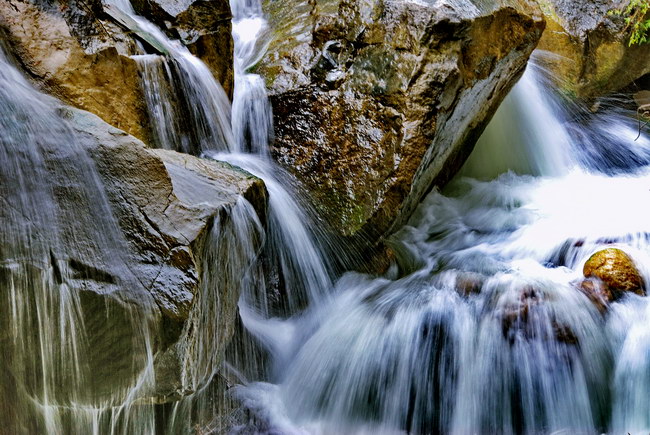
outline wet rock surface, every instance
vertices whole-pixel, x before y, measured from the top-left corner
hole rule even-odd
[[[520,340],[540,340],[552,341],[568,345],[576,345],[580,342],[570,327],[557,320],[548,305],[550,301],[548,296],[541,291],[532,287],[525,287],[520,290],[518,300],[514,303],[506,304],[499,313],[501,319],[503,336],[511,345]]]
[[[577,286],[578,289],[587,296],[597,309],[602,313],[606,311],[609,304],[615,299],[612,290],[602,281],[596,278],[591,278],[581,281]]]
[[[424,195],[434,186],[444,184],[459,168],[494,111],[521,73],[545,26],[540,11],[532,2],[522,1],[447,1],[434,4],[425,2],[328,0],[316,2],[293,0],[285,2],[264,2],[275,34],[266,56],[255,69],[266,78],[273,106],[276,138],[272,151],[276,159],[293,173],[312,192],[317,207],[333,224],[337,231],[346,236],[364,236],[370,241],[403,224]]]
[[[560,55],[546,59],[551,69],[560,81],[559,85],[568,93],[580,97],[596,97],[612,91],[620,90],[635,80],[650,72],[650,64],[647,60],[650,55],[650,44],[628,46],[630,33],[623,18],[609,13],[613,9],[621,8],[630,2],[626,0],[620,1],[603,0],[589,1],[555,0],[540,0],[547,22],[547,27],[538,48]]]
[[[620,249],[616,248],[608,248],[594,253],[586,262],[583,269],[583,273],[586,278],[596,277],[603,282],[607,287],[608,291],[612,293],[614,298],[626,292],[631,292],[643,296],[645,295],[645,283],[639,271],[630,256]]]
[[[146,142],[150,142],[149,122],[136,62],[130,55],[144,54],[137,44],[143,40],[123,26],[109,14],[100,0],[83,1],[79,0],[33,1],[6,0],[0,3],[0,35],[9,42],[13,51],[28,74],[43,90],[78,108],[95,113],[108,123],[129,133]],[[170,37],[182,40],[192,52],[204,60],[228,93],[232,95],[233,77],[232,44],[229,6],[226,0],[189,2],[175,9],[165,8],[156,2],[142,2],[136,11],[160,24]],[[145,50],[159,54],[144,41]]]
[[[183,329],[205,284],[205,250],[211,228],[217,216],[227,215],[241,196],[248,198],[263,219],[266,206],[266,190],[262,181],[231,165],[164,150],[151,150],[134,137],[110,126],[93,114],[63,106],[59,111],[74,131],[74,137],[94,162],[111,210],[98,211],[82,196],[83,187],[75,184],[75,179],[61,178],[55,206],[61,216],[61,232],[71,241],[51,253],[50,265],[43,268],[56,282],[63,280],[80,295],[81,310],[89,345],[93,350],[88,363],[95,375],[92,392],[98,397],[109,397],[120,386],[127,387],[139,370],[132,361],[146,361],[145,338],[154,337],[149,344],[155,360],[156,387],[146,399],[159,403],[175,399],[190,392],[182,389],[184,346],[179,340],[190,341],[197,331]],[[221,340],[212,343],[214,355],[222,355],[234,331],[237,316],[238,286],[233,284],[233,288],[221,289],[214,321],[218,322]],[[79,156],[64,149],[48,154],[46,164],[57,174],[67,175]],[[96,212],[114,214],[120,237],[111,236],[110,219],[93,223]],[[105,237],[115,238],[109,245],[120,251],[102,252]],[[0,279],[9,280],[13,270],[0,267]],[[0,201],[5,201],[4,192],[0,192]]]
[[[9,0],[0,3],[0,26],[16,55],[32,79],[45,91],[76,107],[93,112],[112,125],[129,132],[135,136],[146,140],[148,136],[146,107],[140,87],[136,62],[125,54],[135,52],[135,42],[116,25],[108,21],[96,18],[102,15],[101,3],[97,1],[86,3],[73,1],[49,2],[42,1],[28,2]]]

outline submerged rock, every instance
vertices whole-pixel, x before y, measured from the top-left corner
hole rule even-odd
[[[584,293],[601,313],[605,312],[610,302],[614,300],[614,294],[610,288],[602,281],[596,278],[589,278],[580,282],[576,287],[583,293]]]
[[[612,91],[620,90],[636,79],[650,72],[650,64],[647,60],[650,55],[650,44],[629,45],[629,31],[623,18],[608,13],[612,10],[630,1],[615,2],[608,0],[539,0],[547,20],[547,28],[542,37],[539,48],[559,55],[546,58],[550,68],[557,76],[560,85],[567,93],[582,97],[596,97]]]
[[[583,268],[583,275],[587,278],[595,277],[601,280],[607,287],[610,292],[613,292],[615,298],[617,293],[630,292],[643,296],[645,295],[645,284],[643,279],[633,260],[623,251],[617,248],[607,248],[593,254],[586,262]]]
[[[531,286],[525,286],[520,291],[518,300],[514,303],[507,304],[498,311],[500,317],[503,336],[511,345],[520,339],[531,340],[539,340],[552,341],[569,345],[577,345],[579,341],[572,329],[567,325],[558,320],[548,306],[551,302],[548,296],[541,291]]]
[[[533,2],[513,0],[438,2],[324,0],[320,1],[292,0],[280,2],[268,0],[264,5],[275,33],[267,53],[255,70],[266,78],[274,113],[276,139],[272,151],[276,159],[297,176],[312,193],[319,211],[329,219],[338,232],[346,236],[364,235],[372,240],[403,224],[426,193],[434,186],[444,184],[462,164],[497,107],[523,71],[544,27],[542,14]]]
[[[469,296],[475,294],[479,294],[486,280],[485,276],[481,274],[473,272],[459,272],[456,278],[455,284],[455,288],[458,293],[463,296]]]

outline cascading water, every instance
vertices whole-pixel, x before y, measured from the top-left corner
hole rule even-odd
[[[17,400],[1,402],[0,422],[9,433],[190,433],[194,419],[211,422],[200,430],[223,431],[223,424],[212,420],[221,407],[220,356],[210,346],[224,339],[224,331],[216,327],[223,289],[238,289],[243,325],[272,358],[270,372],[245,371],[235,395],[253,415],[251,422],[231,429],[243,433],[613,433],[650,431],[650,333],[650,305],[644,297],[631,294],[611,304],[604,315],[577,287],[585,259],[604,246],[620,246],[634,258],[646,282],[650,282],[650,248],[645,214],[650,182],[650,141],[645,135],[635,141],[634,123],[615,111],[593,116],[571,113],[539,83],[538,67],[533,64],[499,112],[459,177],[443,192],[434,191],[422,203],[408,225],[390,240],[400,264],[380,278],[349,272],[332,285],[330,268],[309,225],[310,219],[267,154],[272,117],[261,78],[246,72],[264,52],[265,23],[258,0],[233,0],[236,80],[231,120],[226,96],[203,64],[134,12],[127,0],[110,1],[153,39],[161,54],[137,54],[157,146],[229,161],[265,179],[271,199],[266,232],[246,200],[216,219],[204,256],[202,288],[183,332],[183,387],[186,397],[159,407],[146,398],[155,383],[148,312],[126,312],[134,340],[124,361],[138,369],[107,391],[88,379],[102,377],[83,355],[90,354],[80,294],[72,285],[71,261],[62,261],[61,245],[74,246],[74,234],[60,234],[57,223],[73,213],[57,202],[56,192],[67,186],[48,160],[63,150],[79,154],[78,167],[64,171],[78,179],[83,206],[97,211],[94,221],[79,226],[98,234],[96,250],[75,247],[81,260],[124,271],[124,280],[130,276],[120,254],[122,241],[93,170],[52,101],[35,92],[4,58],[0,58],[0,101],[7,110],[0,120],[1,186],[18,185],[20,189],[6,192],[7,203],[0,215],[17,230],[2,232],[1,277],[7,295],[2,308],[4,342],[2,393]],[[277,309],[266,290],[271,284],[260,265],[249,267],[261,252],[276,273],[278,292],[286,292],[284,308]],[[505,165],[497,158],[508,144],[524,154]],[[247,383],[245,376],[267,381]]]
[[[183,375],[178,390],[185,396],[168,404],[159,403],[155,348],[161,342],[151,326],[160,320],[159,309],[149,293],[129,269],[128,250],[118,223],[114,218],[94,164],[84,149],[84,135],[77,133],[68,118],[75,115],[57,101],[36,91],[7,59],[0,44],[0,196],[3,204],[0,216],[4,229],[0,235],[0,281],[4,290],[0,310],[3,350],[0,360],[3,368],[0,378],[0,423],[3,433],[91,434],[138,433],[189,433],[196,430],[221,431],[230,424],[215,419],[225,409],[224,384],[217,376],[224,355],[214,351],[214,343],[224,343],[231,332],[222,326],[233,322],[220,317],[231,292],[250,294],[260,286],[261,273],[256,266],[265,233],[253,208],[244,198],[216,218],[202,254],[202,287],[196,296],[176,349]]]
[[[144,90],[156,138],[160,146],[231,162],[264,179],[269,188],[270,200],[269,238],[267,244],[267,258],[274,263],[271,267],[277,269],[285,295],[280,297],[285,311],[294,312],[316,298],[323,296],[330,285],[331,268],[320,252],[317,239],[309,228],[310,217],[291,192],[292,186],[277,181],[276,174],[280,174],[284,180],[291,178],[280,171],[271,160],[268,152],[272,131],[272,115],[263,81],[260,76],[246,72],[264,53],[266,24],[259,0],[233,0],[231,6],[233,13],[233,35],[235,43],[235,86],[231,119],[226,95],[205,65],[178,42],[169,40],[162,32],[144,18],[137,16],[128,0],[110,0],[109,5],[128,15],[138,26],[139,31],[145,32],[165,49],[166,55],[134,55],[140,64]],[[182,119],[189,119],[191,135],[183,134]],[[269,315],[267,304],[257,305],[264,317]],[[214,141],[217,136],[224,140]]]
[[[264,81],[259,75],[247,73],[248,69],[258,62],[265,51],[262,35],[269,29],[262,13],[261,3],[257,0],[232,0],[231,5],[233,13],[233,35],[235,43],[235,88],[233,102],[233,128],[234,134],[237,139],[237,152],[250,152],[264,156],[268,154],[268,146],[272,138],[272,122],[271,108],[268,100]]]
[[[140,65],[143,88],[152,126],[153,138],[158,147],[199,155],[204,150],[231,150],[235,143],[230,126],[230,105],[227,96],[206,65],[190,53],[188,49],[179,42],[168,39],[160,29],[142,17],[136,15],[129,0],[105,0],[107,10],[141,34],[145,34],[160,53],[156,55],[133,55]]]
[[[634,121],[614,111],[594,116],[569,112],[548,90],[537,65],[533,64],[508,98],[461,174],[443,193],[434,190],[420,206],[408,225],[392,237],[391,243],[406,275],[398,279],[395,269],[382,279],[348,272],[335,285],[331,296],[299,317],[255,326],[266,331],[266,344],[281,363],[272,383],[254,383],[237,388],[237,397],[258,416],[255,426],[263,432],[296,433],[617,433],[650,430],[650,403],[647,399],[650,340],[647,325],[650,308],[646,298],[631,294],[612,304],[605,315],[576,286],[582,279],[582,266],[592,253],[604,247],[620,246],[633,257],[647,283],[650,278],[650,251],[646,213],[650,172],[646,165],[650,142],[644,135],[635,142]],[[497,157],[522,144],[525,150],[519,159],[503,165]],[[513,165],[520,174],[506,172]],[[609,145],[620,149],[608,152]]]
[[[311,217],[304,205],[295,199],[297,192],[289,181],[291,177],[279,169],[269,157],[269,146],[272,135],[272,113],[262,78],[246,71],[264,54],[266,25],[259,0],[232,0],[231,5],[233,13],[233,34],[235,45],[235,85],[231,120],[224,94],[205,66],[176,41],[172,41],[144,18],[137,16],[127,0],[111,0],[108,7],[118,8],[116,14],[125,13],[136,24],[138,32],[144,32],[164,51],[163,55],[134,55],[140,65],[143,88],[154,130],[154,138],[159,146],[202,155],[234,164],[263,179],[269,193],[268,225],[262,257],[265,263],[266,281],[242,290],[240,305],[241,318],[248,332],[242,332],[232,346],[235,350],[229,358],[239,362],[230,366],[237,376],[253,376],[264,379],[267,370],[257,363],[259,342],[269,351],[274,352],[277,347],[265,345],[269,334],[278,335],[266,328],[266,321],[273,316],[289,316],[310,305],[318,305],[324,300],[331,285],[332,268],[323,253]],[[182,119],[188,120],[190,135],[185,131]],[[216,377],[216,366],[207,378]],[[225,139],[221,141],[213,141],[218,136]]]

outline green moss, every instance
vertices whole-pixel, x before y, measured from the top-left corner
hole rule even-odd
[[[650,42],[650,19],[649,15],[650,9],[650,0],[631,0],[629,4],[623,9],[614,9],[608,12],[611,15],[615,15],[624,17],[626,24],[626,31],[630,31],[630,35],[628,43],[631,46],[637,44],[642,44]]]

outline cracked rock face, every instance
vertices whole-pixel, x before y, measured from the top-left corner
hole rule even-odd
[[[539,48],[559,55],[547,59],[550,69],[558,76],[560,86],[568,93],[580,97],[597,97],[609,92],[620,90],[635,80],[650,72],[650,44],[628,46],[628,40],[630,35],[623,18],[608,14],[610,10],[628,5],[629,0],[580,0],[539,0],[547,20],[547,28],[540,42]]]
[[[103,187],[126,244],[122,257],[127,265],[130,277],[120,276],[124,271],[99,263],[74,265],[74,252],[68,252],[71,267],[86,273],[87,278],[79,282],[84,295],[82,299],[93,346],[99,349],[110,347],[128,351],[122,356],[106,351],[116,361],[132,361],[127,344],[140,332],[128,330],[126,320],[134,309],[151,319],[157,388],[153,399],[158,402],[173,400],[185,392],[181,391],[183,348],[179,341],[189,339],[182,331],[204,286],[205,248],[215,218],[229,213],[242,195],[263,219],[266,207],[266,190],[262,181],[243,171],[227,164],[165,150],[150,150],[135,138],[110,126],[94,115],[80,110],[64,108],[62,112],[75,130],[75,135],[95,163]],[[233,333],[237,316],[238,286],[228,289],[219,289],[218,311],[215,315],[222,340],[211,343],[213,353],[221,356]],[[74,194],[61,196],[61,207],[79,210],[72,225],[84,226],[77,236],[88,240],[76,240],[75,245],[93,245],[97,235],[84,230],[87,216]],[[121,372],[113,366],[106,371],[107,384],[98,382],[97,390],[109,393],[116,374],[123,373],[127,380],[131,374],[128,366]],[[186,329],[192,340],[192,328]],[[144,348],[132,351],[144,353]]]
[[[344,236],[358,236],[374,240],[406,221],[419,201],[432,187],[444,184],[461,165],[496,108],[519,77],[544,28],[544,21],[536,4],[523,0],[480,1],[324,0],[315,1],[292,0],[279,2],[269,0],[264,3],[274,34],[268,53],[255,70],[266,78],[273,106],[276,140],[272,150],[274,157],[297,177],[312,193],[317,207]]]

